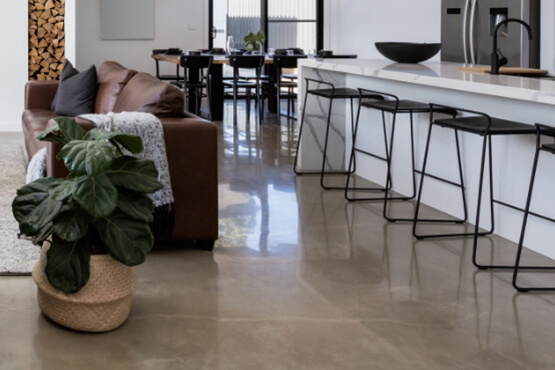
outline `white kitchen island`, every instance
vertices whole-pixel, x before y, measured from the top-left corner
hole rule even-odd
[[[396,95],[400,98],[445,105],[483,112],[495,117],[532,124],[537,122],[555,126],[555,82],[547,78],[531,78],[463,72],[457,71],[461,64],[440,62],[429,62],[421,64],[398,64],[384,60],[344,59],[308,59],[299,61],[299,111],[307,111],[299,152],[299,170],[306,172],[319,171],[322,165],[322,154],[329,100],[310,96],[306,108],[303,104],[306,77],[331,82],[337,87],[364,88]],[[535,148],[535,135],[493,137],[494,192],[497,199],[524,209]],[[348,102],[335,100],[330,135],[327,168],[337,170],[347,168],[351,144],[350,107]],[[409,115],[398,114],[393,159],[393,189],[404,195],[411,194]],[[441,129],[434,130],[427,172],[455,181],[458,174],[453,130]],[[460,133],[470,221],[475,220],[475,215],[482,137]],[[544,156],[540,163],[531,211],[555,218],[555,157]],[[462,216],[460,193],[455,187],[427,178],[423,199],[424,203],[454,216]],[[383,156],[384,152],[383,137],[380,112],[364,109],[361,113],[357,146]],[[525,246],[555,259],[555,224],[530,216]],[[496,204],[496,233],[512,241],[518,241],[522,222],[522,213]],[[357,175],[383,185],[385,177],[385,163],[363,154],[357,154]],[[429,122],[429,114],[415,114],[415,136],[416,168],[421,168]],[[482,220],[484,229],[489,227],[487,213],[488,206],[484,203]],[[387,116],[389,130],[392,117]],[[355,116],[358,105],[355,101]]]

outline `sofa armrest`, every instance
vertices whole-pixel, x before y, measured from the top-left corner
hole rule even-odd
[[[198,240],[213,241],[218,239],[218,194],[217,129],[216,125],[202,119],[186,118],[162,118],[172,186],[175,200],[175,227],[171,240]]]
[[[51,109],[51,105],[57,92],[59,81],[30,81],[26,83],[25,92],[25,109]]]

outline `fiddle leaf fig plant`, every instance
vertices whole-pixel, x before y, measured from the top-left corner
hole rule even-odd
[[[249,33],[244,39],[244,44],[246,49],[251,52],[254,51],[259,51],[266,41],[266,36],[264,32],[263,31],[259,31],[258,33],[249,32]]]
[[[48,240],[50,244],[45,271],[49,281],[54,287],[66,293],[76,293],[87,283],[89,278],[91,251],[104,251],[119,262],[129,266],[135,266],[145,262],[146,254],[153,248],[154,238],[149,225],[153,220],[154,204],[147,194],[157,192],[163,186],[158,180],[158,171],[151,160],[125,155],[124,149],[132,154],[139,154],[144,149],[140,137],[102,130],[97,128],[86,133],[72,118],[55,118],[56,125],[41,133],[38,140],[64,145],[56,157],[63,161],[69,172],[67,178],[41,178],[20,188],[12,204],[13,214],[19,224],[20,232],[39,245]]]

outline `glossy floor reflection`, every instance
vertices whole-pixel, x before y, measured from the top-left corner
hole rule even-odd
[[[139,282],[129,320],[117,331],[101,335],[79,334],[57,327],[42,316],[36,302],[34,285],[29,277],[0,278],[0,369],[435,369],[555,369],[551,346],[555,338],[555,295],[517,294],[510,284],[510,273],[476,271],[470,260],[471,241],[443,240],[417,242],[412,238],[410,225],[385,223],[378,204],[347,204],[340,192],[321,191],[316,176],[293,177],[292,166],[297,137],[297,122],[272,118],[261,127],[251,115],[251,124],[245,124],[242,110],[237,128],[229,122],[220,123],[220,239],[213,254],[188,248],[156,249],[137,271]],[[500,238],[483,239],[481,258],[511,261],[516,247]],[[527,253],[528,262],[552,262],[531,253]],[[555,274],[524,278],[534,280],[555,281]]]

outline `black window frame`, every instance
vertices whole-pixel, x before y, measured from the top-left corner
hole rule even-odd
[[[317,50],[321,50],[324,49],[324,0],[314,0],[316,3],[316,26],[317,30],[316,35],[316,40]],[[261,0],[261,28],[267,36],[268,41],[270,38],[269,29],[268,0]],[[208,29],[209,49],[213,49],[213,43],[214,15],[213,13],[214,9],[213,0],[209,0],[209,22]],[[267,51],[269,42],[267,41],[264,46],[264,50]],[[290,21],[294,23],[299,21]]]

